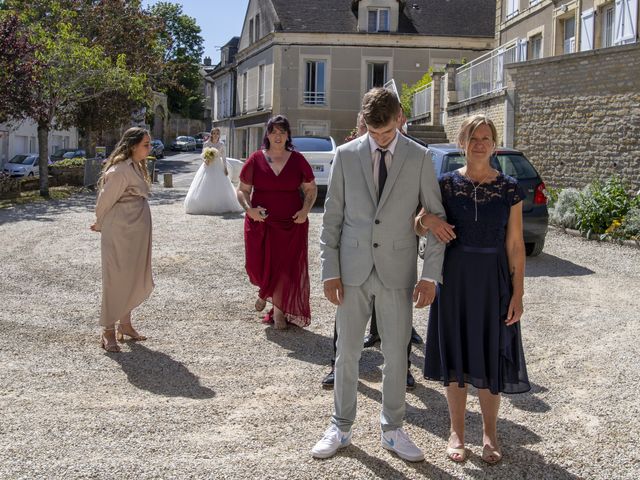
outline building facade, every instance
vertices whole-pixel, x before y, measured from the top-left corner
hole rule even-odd
[[[494,47],[496,0],[471,0],[455,3],[444,0],[416,0],[409,2],[394,0],[327,0],[319,3],[300,0],[250,0],[234,64],[228,71],[221,67],[214,80],[216,93],[227,82],[234,80],[235,98],[227,89],[227,100],[234,100],[235,114],[227,119],[225,109],[216,110],[213,124],[233,125],[233,140],[227,142],[232,156],[245,158],[262,143],[266,121],[273,115],[280,113],[288,116],[294,135],[332,135],[339,145],[355,125],[355,119],[364,93],[373,86],[381,86],[392,78],[398,86],[417,82],[430,67],[441,69],[450,61],[473,58]]]

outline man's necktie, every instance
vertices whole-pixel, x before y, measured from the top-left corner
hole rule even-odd
[[[378,202],[382,195],[384,187],[387,177],[387,169],[386,165],[385,158],[387,151],[379,148],[376,150],[380,153],[380,157],[378,173]]]

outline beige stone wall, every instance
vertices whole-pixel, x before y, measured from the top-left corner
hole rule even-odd
[[[554,187],[583,186],[596,179],[604,180],[617,173],[628,181],[634,191],[640,189],[640,74],[640,43],[527,62],[508,68],[509,83],[515,87],[515,123],[514,146],[524,152],[539,171],[547,184]]]
[[[483,114],[490,118],[494,123],[496,127],[498,135],[498,144],[503,146],[504,142],[505,110],[505,92],[482,97],[476,100],[471,100],[456,105],[447,109],[447,120],[445,123],[445,131],[449,140],[455,143],[461,123],[467,117],[476,114]]]

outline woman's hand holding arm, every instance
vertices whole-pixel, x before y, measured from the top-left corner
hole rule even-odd
[[[415,219],[414,226],[415,233],[419,236],[424,236],[429,230],[441,243],[447,243],[456,238],[454,230],[455,226],[448,223],[435,214],[427,213],[423,207]]]

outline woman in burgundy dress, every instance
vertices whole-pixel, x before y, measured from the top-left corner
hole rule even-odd
[[[245,211],[245,243],[246,269],[251,283],[259,287],[256,311],[264,310],[267,300],[274,306],[265,319],[279,329],[287,328],[287,322],[303,327],[308,326],[310,322],[308,259],[308,214],[316,199],[317,190],[312,169],[302,154],[293,151],[289,122],[284,116],[279,115],[270,119],[267,126],[262,149],[253,153],[247,160],[242,168],[238,190],[238,199]]]

